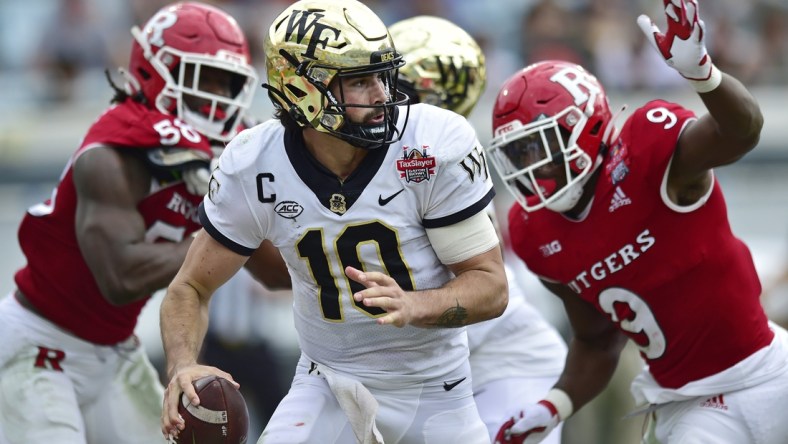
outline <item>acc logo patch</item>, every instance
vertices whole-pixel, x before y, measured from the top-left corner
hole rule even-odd
[[[275,212],[280,216],[289,219],[294,219],[302,214],[303,210],[302,206],[296,202],[292,201],[282,201],[277,204],[275,208]]]
[[[423,181],[428,180],[435,174],[435,168],[437,164],[436,159],[428,154],[429,146],[423,145],[421,151],[417,148],[410,149],[408,146],[403,146],[403,158],[398,160],[396,167],[400,174],[400,178],[404,178],[408,182],[414,182],[419,183]]]

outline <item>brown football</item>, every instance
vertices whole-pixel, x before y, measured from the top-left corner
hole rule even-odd
[[[185,429],[180,432],[175,442],[187,444],[246,444],[249,426],[249,419],[247,407],[244,399],[240,392],[226,379],[215,376],[207,376],[192,382],[200,399],[200,405],[196,406],[192,405],[186,397],[182,394],[179,412],[185,422]]]

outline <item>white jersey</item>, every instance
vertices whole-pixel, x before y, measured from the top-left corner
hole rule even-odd
[[[560,375],[564,367],[567,350],[567,345],[556,329],[543,317],[537,309],[527,302],[525,292],[515,277],[515,273],[509,266],[505,265],[509,291],[509,301],[506,309],[500,317],[468,326],[468,332],[470,351],[470,360],[474,390],[491,381],[514,377],[543,377]]]
[[[424,229],[452,225],[482,211],[495,195],[483,151],[472,127],[459,115],[428,105],[413,105],[401,141],[370,152],[356,171],[343,182],[317,162],[306,150],[301,133],[286,131],[278,120],[271,120],[239,134],[222,153],[219,170],[214,171],[209,192],[200,208],[200,218],[206,230],[218,241],[237,252],[249,255],[266,238],[281,250],[292,278],[294,298],[294,319],[302,351],[313,361],[360,378],[376,378],[382,375],[411,375],[421,379],[435,377],[459,366],[469,356],[465,328],[428,328],[379,326],[374,322],[384,311],[357,305],[351,295],[364,288],[344,275],[346,265],[369,271],[382,271],[393,277],[404,290],[423,290],[442,286],[454,276],[437,258]],[[406,110],[402,108],[398,125],[401,130]]]

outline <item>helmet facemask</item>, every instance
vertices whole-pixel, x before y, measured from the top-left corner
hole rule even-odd
[[[488,150],[504,184],[523,208],[527,211],[534,211],[546,207],[552,211],[563,212],[571,210],[579,201],[583,193],[583,187],[589,178],[595,163],[585,151],[578,146],[577,140],[588,120],[584,113],[578,107],[570,107],[551,117],[541,116],[538,120],[522,126],[519,121],[513,121],[504,133],[494,137]],[[561,122],[569,122],[572,126],[571,132],[564,127]]]
[[[375,149],[398,141],[401,137],[401,130],[397,128],[398,107],[409,104],[408,96],[398,89],[398,70],[404,63],[401,56],[395,55],[391,61],[383,62],[382,58],[392,58],[392,52],[373,53],[371,57],[372,63],[363,67],[339,68],[318,62],[306,61],[298,62],[296,58],[283,50],[280,55],[293,66],[295,75],[299,75],[305,82],[299,82],[301,87],[290,87],[289,92],[301,98],[310,99],[299,90],[309,89],[320,95],[320,110],[315,114],[316,103],[307,105],[307,109],[316,115],[311,123],[299,105],[290,100],[288,96],[269,84],[264,84],[274,104],[281,107],[282,102],[289,103],[288,112],[301,126],[311,126],[320,131],[328,133],[344,140],[354,146],[366,149]],[[342,79],[366,77],[375,75],[383,84],[386,96],[385,103],[368,104],[352,103],[346,101]],[[347,115],[348,108],[370,109],[370,115],[384,115],[381,123],[354,122]],[[335,84],[338,90],[336,95],[331,89]],[[407,124],[409,107],[403,126]]]
[[[186,53],[170,48],[162,48],[149,61],[165,81],[165,86],[157,97],[154,105],[162,112],[174,114],[209,138],[219,141],[229,141],[234,136],[246,110],[250,108],[257,82],[257,76],[254,69],[234,54],[221,51],[214,56]],[[205,89],[203,77],[209,70],[216,70],[226,74],[229,84],[226,90],[230,94],[226,96]],[[170,57],[178,58],[180,62],[170,71],[163,59]]]
[[[575,209],[584,195],[585,187],[605,158],[613,124],[606,94],[596,78],[579,65],[564,61],[548,60],[529,65],[506,80],[500,90],[493,109],[493,138],[487,150],[493,163],[507,188],[526,212],[544,208],[563,213]],[[528,143],[534,145],[528,152]],[[518,143],[513,143],[524,138],[528,139]]]
[[[327,103],[320,121],[321,126],[328,132],[340,138],[357,147],[372,149],[397,141],[401,136],[396,126],[398,115],[398,106],[408,104],[408,97],[397,89],[398,70],[383,67],[378,69],[354,70],[338,70],[333,79],[338,90],[338,95],[331,94],[330,87],[326,95]],[[346,102],[343,79],[352,79],[372,75],[383,84],[386,100],[383,104],[361,104]],[[353,122],[347,114],[348,108],[360,108],[368,111],[363,122]],[[377,123],[368,122],[372,118],[382,113],[383,117],[382,121]]]

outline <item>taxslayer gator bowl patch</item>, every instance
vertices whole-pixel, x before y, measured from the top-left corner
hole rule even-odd
[[[414,182],[418,183],[430,179],[434,173],[435,175],[436,159],[428,154],[429,145],[422,145],[422,149],[415,148],[411,148],[407,146],[403,146],[403,158],[397,161],[397,169],[400,173],[400,178],[404,178],[408,182]]]

